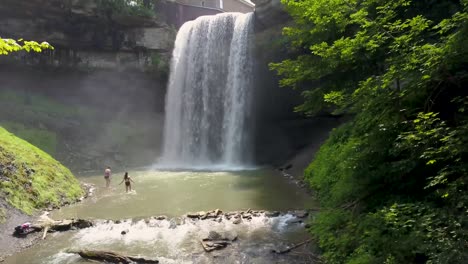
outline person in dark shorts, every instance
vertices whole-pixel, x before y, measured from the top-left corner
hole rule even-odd
[[[128,171],[127,173],[126,171],[123,179],[119,185],[123,183],[124,181],[125,183],[126,189],[126,193],[127,192],[132,190],[131,186],[131,182],[135,183],[134,182],[128,175]]]

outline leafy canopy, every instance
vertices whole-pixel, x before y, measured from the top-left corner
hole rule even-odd
[[[49,43],[45,42],[39,43],[35,41],[26,41],[22,39],[21,39],[17,41],[13,39],[4,38],[0,38],[0,55],[7,55],[14,52],[23,51],[23,50],[29,52],[31,51],[36,52],[41,52],[44,50],[49,49],[53,49],[53,48]]]
[[[269,65],[282,77],[280,85],[303,90],[304,103],[295,110],[310,115],[331,109],[333,114],[346,114],[352,117],[351,121],[334,131],[305,172],[306,179],[316,191],[323,207],[322,211],[312,226],[312,230],[324,252],[324,259],[330,263],[463,263],[468,257],[465,249],[468,238],[468,118],[466,114],[468,103],[468,92],[465,88],[468,84],[468,1],[408,0],[281,0],[296,23],[282,32],[289,40],[292,58]]]

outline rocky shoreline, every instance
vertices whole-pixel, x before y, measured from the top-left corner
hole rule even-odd
[[[44,210],[32,215],[28,215],[13,207],[4,200],[0,198],[0,208],[5,216],[4,222],[0,222],[0,262],[4,262],[5,258],[19,252],[36,244],[41,241],[41,234],[34,232],[26,236],[20,237],[13,236],[14,228],[17,226],[27,222],[33,223],[36,222],[49,212],[55,210],[60,209],[61,207],[71,205],[67,202],[62,202],[60,207],[57,206],[50,206],[44,209]],[[94,186],[83,182],[81,185],[85,192],[83,196],[76,200],[76,202],[80,202],[92,195],[94,191]]]

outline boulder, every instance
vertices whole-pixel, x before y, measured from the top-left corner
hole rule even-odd
[[[298,218],[294,218],[290,219],[285,222],[287,225],[300,224],[304,221],[303,220]]]
[[[188,213],[186,216],[189,218],[196,219],[194,218],[199,218],[199,214],[197,213]]]
[[[222,249],[231,244],[231,242],[237,240],[237,233],[233,232],[222,232],[210,231],[207,237],[206,238],[202,238],[201,243],[203,247],[206,252],[210,252],[214,250],[217,250]]]
[[[156,219],[157,220],[165,220],[168,218],[166,216],[162,215],[161,216],[157,216]]]
[[[301,218],[305,218],[310,214],[305,210],[300,210],[296,211],[293,213],[296,217]]]

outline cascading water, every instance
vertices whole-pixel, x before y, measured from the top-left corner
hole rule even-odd
[[[205,16],[184,24],[178,32],[173,53],[168,91],[166,102],[166,112],[163,155],[159,162],[161,166],[173,168],[229,168],[245,166],[250,160],[249,156],[251,143],[250,138],[252,126],[249,117],[251,111],[252,89],[252,69],[251,52],[249,42],[253,29],[253,14],[226,13],[213,16]]]

